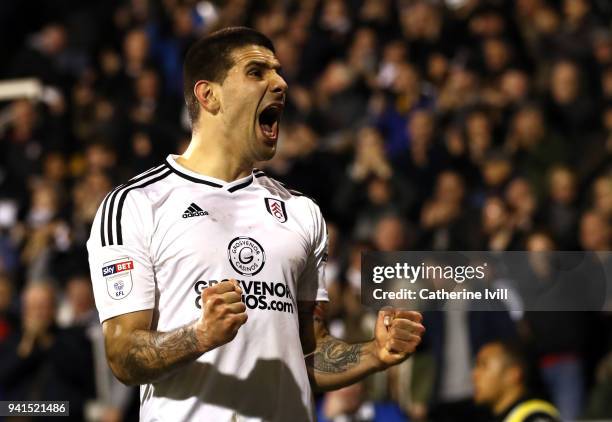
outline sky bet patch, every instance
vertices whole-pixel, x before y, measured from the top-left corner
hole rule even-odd
[[[115,260],[104,263],[102,267],[102,274],[105,279],[107,286],[107,290],[110,297],[115,300],[120,300],[127,296],[131,291],[133,286],[132,275],[132,271],[134,268],[134,264],[132,259],[128,257],[123,257]]]
[[[102,270],[102,274],[104,277],[113,275],[125,271],[131,271],[133,268],[133,260],[124,260],[126,261],[116,263],[111,265],[106,265],[106,263]]]

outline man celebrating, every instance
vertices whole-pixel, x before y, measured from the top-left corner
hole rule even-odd
[[[526,373],[526,364],[519,348],[510,343],[500,342],[493,342],[483,346],[478,353],[476,363],[473,372],[473,377],[476,403],[487,405],[492,411],[495,416],[495,420],[501,422],[560,422],[559,413],[553,405],[547,402],[528,396],[525,377]]]
[[[141,420],[270,421],[313,421],[312,389],[327,390],[343,387],[406,359],[419,343],[424,330],[419,313],[386,309],[379,313],[373,341],[350,345],[330,336],[324,324],[325,303],[328,299],[323,277],[327,242],[325,224],[318,207],[311,199],[288,189],[252,166],[256,162],[274,157],[287,86],[280,74],[272,43],[264,35],[247,28],[226,28],[198,41],[188,51],[184,65],[184,92],[194,132],[188,150],[181,156],[170,155],[163,164],[136,177],[109,193],[98,211],[88,243],[89,257],[96,301],[104,331],[108,361],[115,375],[126,384],[141,384]]]

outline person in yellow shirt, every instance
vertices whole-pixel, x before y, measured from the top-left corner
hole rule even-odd
[[[496,341],[484,345],[478,352],[475,366],[472,374],[474,385],[474,400],[478,404],[487,406],[493,413],[495,422],[561,422],[560,416],[558,411],[552,404],[530,395],[526,383],[527,370],[525,360],[520,348],[516,345],[508,342]]]

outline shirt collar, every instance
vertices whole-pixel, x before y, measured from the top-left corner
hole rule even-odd
[[[179,164],[176,160],[178,155],[169,154],[167,158],[165,164],[170,170],[179,176],[192,182],[203,184],[217,188],[222,188],[230,192],[234,192],[250,185],[253,181],[255,169],[251,174],[245,177],[229,182],[192,171]]]

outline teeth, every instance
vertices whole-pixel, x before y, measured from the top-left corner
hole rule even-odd
[[[270,125],[269,124],[261,125],[260,126],[264,135],[269,138],[272,139],[276,139],[278,131],[277,130],[278,126],[278,122],[276,121]]]
[[[265,136],[270,139],[276,139],[278,136],[278,130],[279,120],[281,112],[281,108],[277,105],[271,105],[262,111],[260,118],[260,127],[264,135]],[[261,123],[261,117],[264,117],[265,123]]]

